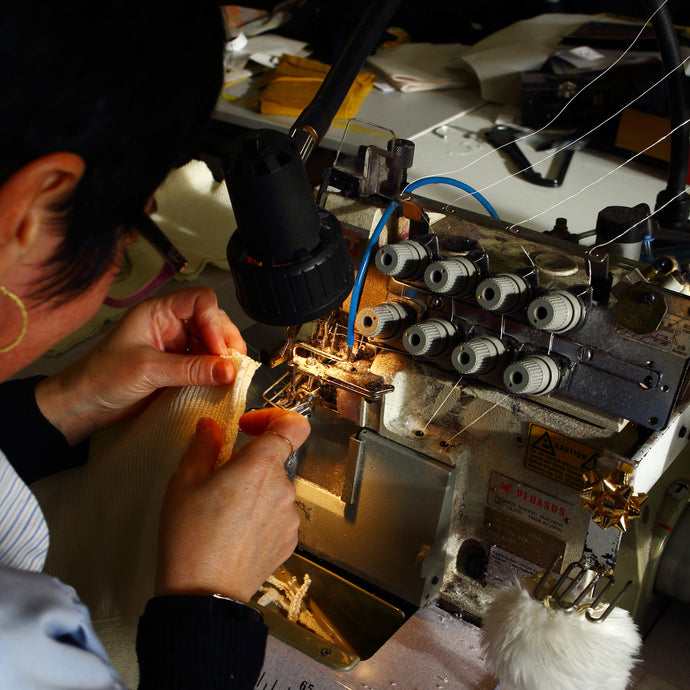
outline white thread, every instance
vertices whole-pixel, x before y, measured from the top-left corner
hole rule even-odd
[[[296,589],[292,591],[292,598],[290,602],[290,606],[288,612],[288,620],[293,622],[298,620],[303,602],[305,596],[311,583],[311,579],[309,575],[305,573],[303,584]]]
[[[646,90],[637,96],[617,111],[605,119],[584,134],[561,147],[554,150],[534,164],[537,165],[549,160],[566,149],[581,141],[616,117],[668,78],[672,72],[684,66],[690,60],[689,56],[671,70],[670,74],[666,74]],[[528,167],[514,173],[507,175],[493,182],[476,191],[481,194],[495,186],[500,184],[505,181],[517,176],[529,169]],[[443,174],[448,175],[462,171],[474,164],[480,161],[485,157],[495,152],[491,151],[463,168]],[[456,197],[445,205],[450,206],[460,201],[473,195],[468,193],[464,193]],[[532,136],[551,124],[553,120],[540,130],[525,136]],[[508,230],[514,230],[517,224],[513,224]],[[527,137],[523,137],[514,141],[516,142]],[[626,160],[625,165],[633,159]],[[661,139],[669,137],[670,133]],[[494,149],[497,151],[504,147]]]
[[[531,266],[536,269],[536,266],[529,253],[520,242],[520,247],[530,263]],[[532,271],[530,271],[530,273],[535,273]]]
[[[570,99],[566,103],[560,111],[545,125],[541,128],[516,139],[513,143],[518,143],[531,136],[541,133],[556,121],[570,106],[575,99],[589,88],[605,75],[618,64],[633,47],[656,14],[667,4],[668,0],[664,0],[664,2],[655,10],[641,27],[639,32],[629,45],[618,58],[595,78],[587,84]],[[487,157],[507,146],[508,143],[488,152],[479,158],[460,168],[457,168],[446,173],[438,173],[435,175],[449,175],[463,171]],[[628,105],[623,107],[626,108],[654,88],[660,83],[666,79],[668,75],[664,75],[657,83],[631,101]],[[563,147],[566,148],[576,143],[597,129],[594,128],[578,139]],[[542,160],[547,160],[564,149],[559,149]],[[673,71],[685,63],[687,59],[676,67]],[[604,120],[597,128],[607,122],[609,120]],[[465,197],[458,197],[454,202]],[[611,117],[618,115],[621,111],[615,114]],[[518,172],[524,172],[526,168]],[[511,175],[503,179],[509,179]],[[485,190],[477,190],[481,193]]]
[[[492,406],[470,423],[464,427],[450,438],[447,443],[451,443],[454,439],[479,421],[494,409],[501,404],[510,397],[510,394],[507,394],[500,400],[492,405]]]
[[[616,172],[641,155],[668,137],[676,131],[690,122],[690,117],[683,122],[671,130],[668,134],[661,137],[654,142],[635,154],[625,161],[576,192],[569,196],[555,203],[551,206],[534,215],[515,224],[512,227],[516,225],[522,225],[535,219],[566,202],[578,196],[583,192],[597,184],[610,175]],[[630,229],[626,229],[621,235],[625,234]]]
[[[686,189],[683,190],[667,201],[645,217],[631,226],[615,237],[600,244],[592,247],[588,252],[591,253],[614,242],[623,236],[634,227],[650,219],[657,213],[677,199],[686,194]]]
[[[672,73],[686,65],[690,59],[688,56],[666,74],[624,106],[584,134],[560,148],[556,149],[536,163],[536,165],[548,160],[562,151],[584,139],[608,122],[617,116],[668,78]],[[518,226],[531,221],[550,211],[563,203],[569,201],[596,184],[612,173],[627,165],[640,155],[670,136],[678,129],[687,125],[690,119],[679,125],[642,151],[635,154],[614,169],[567,198],[558,202],[527,219],[511,225],[506,230],[519,232]],[[621,56],[597,77],[574,96],[548,124],[536,131],[515,140],[516,143],[545,129],[557,119],[577,96],[591,86],[599,78],[616,65],[633,46],[656,13],[666,4],[666,0],[655,11],[645,23],[638,34]],[[508,175],[478,190],[481,193],[523,172],[529,168],[525,168],[517,173]],[[463,167],[440,175],[447,175],[462,171],[477,163],[495,152],[492,150]],[[456,197],[444,206],[448,207],[472,195],[467,193]],[[656,213],[682,195],[683,191],[655,210]],[[631,229],[628,228],[617,237],[608,242],[613,242]],[[508,144],[495,148],[496,152]]]
[[[433,420],[443,407],[454,391],[460,383],[463,377],[459,377],[447,395],[438,407],[424,427],[422,428],[422,432],[426,431],[426,430]]]

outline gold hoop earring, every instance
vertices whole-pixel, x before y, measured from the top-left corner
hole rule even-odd
[[[15,340],[7,346],[0,348],[0,354],[9,352],[20,344],[26,334],[28,327],[28,313],[21,299],[15,294],[3,286],[0,286],[0,295],[7,297],[13,301],[20,310],[22,317],[22,325],[21,332]]]

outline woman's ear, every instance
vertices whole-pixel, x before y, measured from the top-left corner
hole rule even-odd
[[[55,209],[70,198],[74,192],[84,172],[85,166],[82,157],[70,152],[54,152],[32,161],[13,173],[0,187],[0,268],[5,268],[30,248],[36,240],[43,225],[50,221],[54,223]]]

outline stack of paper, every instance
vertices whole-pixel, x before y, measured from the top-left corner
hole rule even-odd
[[[383,74],[393,87],[404,92],[412,92],[464,87],[476,84],[476,78],[473,72],[460,63],[458,59],[465,47],[459,44],[450,44],[412,43],[399,45],[380,50],[368,59],[369,64]]]

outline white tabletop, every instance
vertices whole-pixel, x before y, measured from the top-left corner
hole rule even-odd
[[[567,217],[570,232],[578,233],[595,228],[597,212],[608,206],[633,206],[645,202],[653,209],[657,193],[667,185],[663,170],[634,161],[626,166],[622,158],[587,149],[575,152],[561,187],[552,188],[541,187],[512,175],[505,156],[484,139],[482,132],[494,126],[503,108],[493,104],[486,104],[453,120],[444,127],[415,136],[415,161],[410,173],[410,180],[430,175],[447,175],[467,184],[483,194],[503,220],[540,231],[551,230],[557,217]],[[467,194],[450,187],[435,185],[421,188],[415,193],[475,211],[483,212],[480,204]],[[534,168],[545,177],[555,177],[551,167],[557,167],[557,157],[548,158],[552,152],[538,152],[527,142],[519,142],[519,146]]]
[[[417,137],[446,122],[477,108],[482,103],[476,89],[452,89],[417,93],[385,92],[373,88],[365,97],[357,113],[357,119],[392,130],[396,137],[409,139]],[[261,115],[255,101],[258,94],[256,78],[239,82],[224,90],[224,96],[219,99],[213,114],[215,119],[251,129],[267,127],[288,133],[296,118],[291,116]],[[344,120],[335,120],[321,142],[322,147],[339,150],[346,124]],[[358,130],[362,135],[352,143],[370,143],[367,130],[360,122]]]
[[[556,218],[566,217],[571,232],[578,233],[594,228],[598,212],[607,206],[633,206],[645,202],[653,209],[657,193],[666,186],[664,170],[641,163],[638,158],[627,164],[622,158],[586,148],[575,152],[562,185],[556,188],[539,187],[511,174],[516,169],[484,139],[482,132],[494,126],[504,114],[504,107],[482,101],[476,89],[462,88],[417,93],[384,92],[373,89],[366,97],[348,129],[346,150],[350,151],[360,144],[377,144],[382,131],[391,130],[397,137],[413,140],[416,145],[414,166],[409,172],[410,181],[430,175],[447,175],[467,184],[483,194],[504,220],[540,231],[553,229]],[[255,82],[247,79],[228,89],[232,100],[221,97],[214,112],[216,119],[249,128],[271,127],[287,133],[296,118],[284,116],[261,115],[253,101],[256,95]],[[475,211],[483,211],[479,203],[467,194],[450,187],[435,185],[422,188],[415,193]],[[526,140],[518,144],[536,170],[546,177],[554,177],[560,160],[555,150],[539,152]],[[324,147],[339,150],[348,122],[335,120],[320,144]]]

